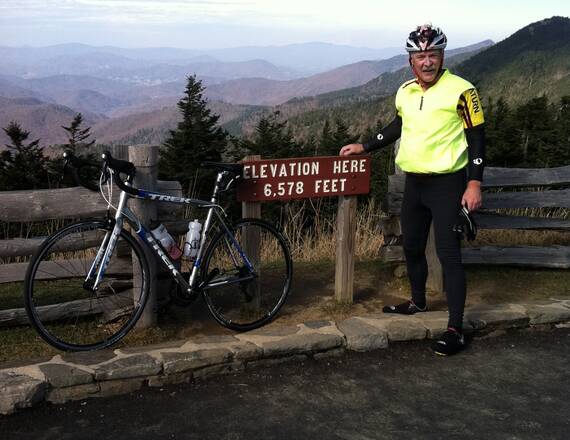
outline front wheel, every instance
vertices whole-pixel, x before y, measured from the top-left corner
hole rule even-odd
[[[207,279],[215,275],[204,288],[203,293],[208,308],[218,322],[228,328],[239,331],[246,331],[262,326],[273,319],[287,298],[290,289],[292,277],[292,261],[286,238],[270,224],[260,219],[245,219],[238,222],[232,227],[233,235],[228,234],[225,230],[221,230],[212,240],[205,254],[202,269],[202,279]]]
[[[66,351],[83,351],[100,349],[116,343],[131,329],[139,318],[147,300],[149,288],[149,267],[141,246],[125,229],[121,231],[107,265],[104,276],[97,290],[91,288],[94,278],[87,276],[102,244],[110,232],[105,222],[95,220],[78,222],[64,228],[48,238],[33,257],[28,267],[25,283],[25,305],[31,323],[43,339],[58,349]]]

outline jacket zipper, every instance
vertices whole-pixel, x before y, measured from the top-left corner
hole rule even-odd
[[[423,106],[424,98],[424,96],[421,96],[421,98],[419,110],[422,110]]]

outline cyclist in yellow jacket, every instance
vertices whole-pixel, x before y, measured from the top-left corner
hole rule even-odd
[[[406,174],[401,220],[407,269],[411,287],[411,299],[402,304],[384,307],[384,312],[410,315],[427,310],[425,288],[428,273],[425,249],[432,220],[434,226],[437,254],[442,266],[449,313],[448,330],[432,345],[436,354],[447,355],[458,353],[465,345],[462,327],[466,293],[465,274],[461,259],[460,236],[455,228],[461,206],[472,212],[480,207],[482,199],[480,187],[484,168],[484,119],[480,100],[474,85],[443,68],[444,54],[447,38],[439,28],[427,24],[416,28],[408,37],[406,44],[410,64],[416,78],[403,84],[396,94],[396,115],[393,121],[379,132],[375,138],[363,144],[350,144],[341,148],[340,155],[360,154],[384,147],[401,138],[396,163]]]

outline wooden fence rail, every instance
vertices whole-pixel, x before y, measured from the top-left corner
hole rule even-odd
[[[496,211],[511,209],[570,208],[570,189],[551,189],[570,185],[570,165],[565,167],[538,169],[506,168],[489,167],[485,171],[485,179],[482,185],[483,191],[483,208],[474,215],[479,229],[551,230],[562,231],[570,231],[570,220],[555,218],[508,215]],[[463,260],[465,264],[490,264],[553,268],[570,268],[570,246],[552,246],[548,247],[526,246],[500,247],[496,246],[462,248]],[[404,262],[403,248],[399,245],[401,232],[399,221],[405,178],[405,174],[396,174],[389,177],[388,205],[386,209],[390,217],[384,221],[383,227],[386,245],[382,250],[383,260],[391,262]],[[428,284],[434,290],[442,291],[441,267],[435,253],[435,243],[431,235],[426,252],[430,269]]]
[[[4,207],[0,212],[0,222],[42,222],[69,219],[100,218],[105,215],[108,207],[100,193],[81,188],[65,188],[61,189],[22,191],[8,191],[0,192],[0,205]],[[147,145],[137,145],[121,150],[117,156],[135,163],[137,170],[135,185],[169,195],[181,196],[182,192],[180,182],[156,181],[158,154],[158,147]],[[150,205],[153,211],[152,218],[157,219],[164,223],[172,234],[182,234],[187,228],[187,221],[178,220],[185,207],[179,205],[155,202]],[[41,244],[45,237],[0,239],[0,258],[27,257],[33,254]],[[78,312],[89,314],[98,313],[91,306],[89,301],[71,301],[64,307],[46,307],[41,312],[48,319],[60,318],[62,313]],[[27,261],[0,265],[0,284],[23,281],[28,265]],[[151,297],[139,322],[143,326],[152,326],[156,319],[156,312],[153,302],[156,289],[155,265],[151,264]],[[0,310],[0,327],[27,323],[26,313],[23,308]],[[62,251],[80,250],[84,248],[101,242],[102,236],[98,231],[86,232],[86,240],[60,243]],[[69,273],[65,266],[76,267],[76,260],[46,262],[48,277],[65,278]],[[106,275],[133,272],[130,257],[118,260]],[[130,204],[144,222],[148,210],[141,205],[146,203],[133,199]],[[113,187],[112,203],[116,206],[120,192],[117,187]]]
[[[57,189],[16,191],[0,191],[0,206],[5,207],[0,212],[0,221],[8,223],[13,222],[36,222],[65,219],[102,218],[107,210],[107,204],[98,192],[90,191],[84,188],[76,187]],[[26,257],[32,255],[42,243],[45,237],[33,237],[31,238],[17,238],[0,240],[0,258],[15,257]],[[178,220],[183,209],[181,205],[154,202],[158,210],[158,217],[168,227],[170,232],[174,234],[181,234],[187,227],[187,221]],[[13,263],[0,266],[0,283],[16,281],[22,279],[27,263]],[[175,181],[157,181],[157,192],[178,196],[182,195],[181,184]],[[113,204],[117,203],[120,191],[115,185],[113,191]],[[73,250],[74,244],[70,244],[69,250]],[[139,174],[145,172],[139,169]],[[99,240],[94,235],[93,240]],[[141,146],[133,146],[134,149]]]

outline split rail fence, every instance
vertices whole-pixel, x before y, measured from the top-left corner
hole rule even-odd
[[[103,218],[107,211],[107,205],[100,193],[79,187],[69,188],[37,190],[7,191],[0,192],[0,222],[13,223],[53,222],[57,224],[64,220],[77,220],[89,218]],[[132,161],[138,169],[134,184],[147,189],[175,196],[182,196],[182,189],[180,183],[175,181],[157,181],[157,169],[158,147],[145,145],[137,145],[128,147],[128,155],[123,147],[115,156]],[[0,265],[0,284],[24,281],[29,258],[37,249],[46,237],[0,239],[0,258],[5,262]],[[181,235],[187,230],[188,222],[181,219],[181,212],[184,208],[179,205],[144,201],[133,199],[130,203],[131,208],[143,222],[148,222],[151,218],[160,220],[172,234]],[[156,319],[155,307],[153,303],[156,299],[155,290],[155,265],[151,265],[151,296],[139,323],[142,327],[153,325]],[[23,307],[18,309],[0,310],[0,327],[5,326],[18,325],[28,322]],[[120,192],[117,186],[113,189],[113,202],[116,206]],[[61,272],[65,272],[65,267],[54,267],[50,272],[56,276]],[[124,264],[130,264],[130,255],[126,255]],[[93,236],[93,240],[101,241],[102,237]],[[2,309],[2,298],[0,298],[0,309]],[[68,263],[73,266],[73,260]]]

